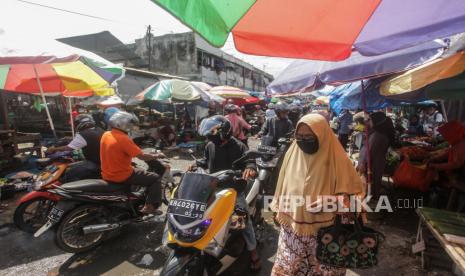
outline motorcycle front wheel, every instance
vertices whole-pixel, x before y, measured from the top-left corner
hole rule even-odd
[[[101,232],[86,234],[83,231],[83,227],[88,225],[105,223],[106,221],[105,217],[107,213],[101,206],[91,205],[84,205],[78,207],[67,214],[60,223],[56,231],[55,238],[56,243],[59,248],[67,252],[74,253],[84,252],[96,247],[106,239],[108,232]]]
[[[13,219],[14,223],[19,229],[28,233],[33,233],[38,230],[41,226],[47,222],[47,216],[51,209],[56,203],[56,202],[46,198],[36,198],[22,203],[16,208]]]

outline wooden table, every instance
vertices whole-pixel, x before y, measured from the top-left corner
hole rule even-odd
[[[465,245],[458,244],[450,242],[444,238],[443,234],[440,233],[427,218],[424,214],[421,209],[417,209],[417,213],[420,219],[420,224],[419,231],[422,231],[421,227],[426,225],[431,234],[432,234],[442,247],[449,256],[455,265],[454,272],[460,275],[465,275]]]

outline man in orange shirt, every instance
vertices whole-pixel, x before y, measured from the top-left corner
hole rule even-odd
[[[120,111],[111,116],[109,123],[111,130],[104,133],[101,139],[100,150],[102,176],[104,180],[114,183],[120,183],[128,185],[135,185],[147,187],[147,196],[145,205],[141,211],[144,213],[154,213],[159,214],[158,208],[161,204],[161,188],[159,178],[157,174],[138,169],[134,169],[131,164],[132,158],[136,157],[145,161],[149,161],[164,157],[164,154],[144,154],[141,150],[131,139],[128,135],[129,132],[135,129],[139,122],[135,116],[126,112]]]

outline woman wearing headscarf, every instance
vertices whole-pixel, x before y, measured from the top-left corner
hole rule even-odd
[[[345,269],[332,267],[320,264],[316,258],[317,238],[317,233],[320,228],[334,224],[335,212],[310,212],[307,207],[321,196],[361,194],[364,190],[362,182],[346,153],[324,117],[318,114],[309,114],[299,120],[295,134],[295,140],[287,152],[283,162],[277,184],[275,196],[271,206],[276,213],[276,220],[281,226],[277,254],[272,275],[345,275]],[[294,206],[290,209],[286,209],[285,199],[293,196],[302,197],[312,200],[301,206]]]
[[[390,146],[394,144],[395,138],[395,130],[391,119],[382,112],[375,112],[370,115],[366,125],[369,129],[368,147],[367,147],[366,143],[361,147],[359,163],[357,168],[359,172],[366,173],[368,166],[368,160],[370,160],[371,166],[371,170],[372,194],[373,198],[378,198],[381,192],[382,178],[385,169],[387,152]],[[369,147],[369,156],[368,153],[368,149]]]

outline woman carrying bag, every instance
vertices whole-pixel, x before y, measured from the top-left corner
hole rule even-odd
[[[364,193],[364,187],[360,178],[343,148],[324,117],[318,114],[310,114],[301,118],[296,128],[295,137],[296,141],[291,145],[283,161],[277,185],[275,196],[271,206],[276,213],[276,220],[281,226],[277,253],[272,275],[344,275],[346,269],[342,267],[337,267],[322,263],[317,257],[317,247],[328,240],[318,238],[318,230],[335,225],[337,212],[309,212],[306,200],[304,205],[286,209],[283,198],[295,196],[300,196],[306,198],[311,198],[312,202],[316,201],[319,196],[336,196],[341,195],[346,198],[350,195],[360,195]],[[341,248],[338,247],[338,255]]]

